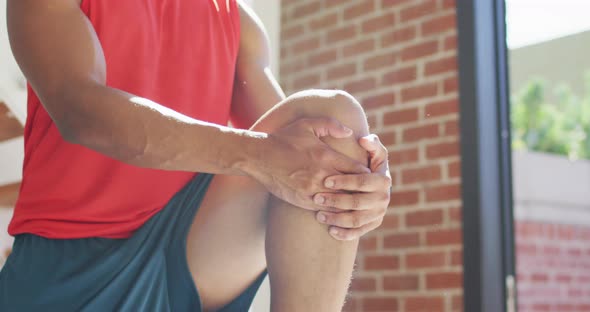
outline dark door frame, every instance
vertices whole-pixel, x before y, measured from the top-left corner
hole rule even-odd
[[[505,12],[504,0],[456,0],[457,13],[460,116],[463,222],[463,255],[464,311],[498,312],[507,311],[507,283],[514,274],[514,241],[513,230],[511,160],[509,119],[509,109]]]

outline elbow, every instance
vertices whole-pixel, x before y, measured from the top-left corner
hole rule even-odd
[[[85,125],[89,125],[89,122],[85,120],[88,114],[84,114],[81,110],[80,104],[82,100],[77,92],[72,92],[72,88],[68,88],[71,89],[63,92],[54,92],[43,99],[44,106],[50,116],[63,139],[71,144],[86,145]]]
[[[63,121],[54,121],[59,132],[64,140],[72,144],[85,145],[85,141],[81,129],[69,122],[61,120]]]

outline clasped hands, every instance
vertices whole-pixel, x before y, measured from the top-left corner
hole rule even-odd
[[[334,150],[322,141],[321,137],[350,138],[353,132],[332,118],[303,118],[270,135],[275,141],[275,151],[281,151],[269,154],[267,159],[273,158],[276,163],[278,158],[283,158],[282,164],[274,168],[282,168],[270,176],[265,186],[274,195],[301,208],[316,211],[317,222],[328,225],[329,235],[338,240],[354,240],[373,230],[381,225],[389,204],[392,182],[389,169],[386,149],[374,133],[358,139],[358,143],[368,153],[368,167]]]

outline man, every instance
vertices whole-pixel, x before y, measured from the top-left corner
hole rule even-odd
[[[246,311],[267,269],[271,280],[271,311],[340,311],[346,295],[359,237],[380,225],[389,201],[390,180],[385,149],[374,135],[369,135],[365,116],[358,102],[345,92],[312,90],[285,97],[269,70],[269,46],[262,27],[249,9],[234,0],[136,0],[114,1],[92,0],[9,0],[7,9],[10,40],[15,57],[30,84],[22,190],[8,231],[16,237],[14,247],[0,278],[0,310],[5,311],[196,311]],[[225,127],[230,119],[235,128]]]

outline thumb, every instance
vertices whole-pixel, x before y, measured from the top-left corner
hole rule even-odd
[[[373,134],[370,134],[359,139],[359,145],[365,149],[371,156],[375,156],[376,152],[377,154],[381,146],[380,141],[377,135]]]
[[[321,137],[330,136],[336,138],[345,138],[350,136],[354,133],[350,128],[346,127],[336,120],[332,118],[315,118],[310,121],[311,127],[314,133],[317,137]]]

